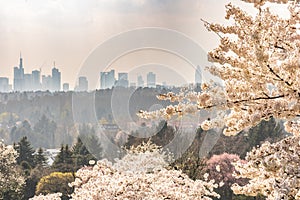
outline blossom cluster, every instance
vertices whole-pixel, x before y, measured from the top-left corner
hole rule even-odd
[[[217,92],[213,84],[207,83],[202,83],[202,92],[198,93],[181,93],[177,95],[170,93],[158,97],[163,100],[178,101],[178,105],[168,107],[158,111],[150,112],[141,111],[139,115],[145,118],[152,118],[158,116],[169,118],[175,115],[181,115],[203,109],[214,109],[222,112],[223,120],[220,118],[207,120],[202,123],[202,128],[207,129],[225,125],[224,135],[235,135],[242,130],[256,125],[262,120],[267,120],[272,117],[287,120],[287,130],[292,133],[299,133],[299,122],[292,120],[300,116],[300,64],[299,60],[300,44],[299,34],[300,12],[299,1],[277,0],[244,0],[245,2],[252,3],[257,9],[257,13],[255,16],[248,14],[240,8],[235,6],[230,3],[226,6],[226,19],[235,21],[229,25],[226,25],[204,22],[208,30],[217,34],[220,38],[220,45],[215,49],[208,53],[208,60],[215,64],[207,68],[209,72],[223,80],[224,87],[219,87]],[[281,9],[287,9],[289,16],[280,17],[268,6],[274,3],[284,3],[288,5]]]
[[[37,196],[33,196],[35,197],[28,199],[31,200],[61,200],[61,195],[63,194],[59,193],[54,193],[50,194],[44,195],[41,194]]]
[[[290,199],[300,199],[300,170],[299,166],[300,160],[300,140],[299,136],[290,136],[276,143],[272,144],[268,142],[263,143],[261,147],[254,149],[246,155],[246,163],[239,161],[234,164],[236,170],[235,177],[250,179],[249,184],[242,186],[235,184],[231,187],[235,194],[244,194],[250,196],[255,196],[259,194],[266,196],[268,200],[279,199],[287,200]]]
[[[231,184],[238,183],[242,185],[247,182],[246,181],[245,179],[240,179],[233,176],[233,173],[235,173],[235,169],[232,163],[240,161],[240,162],[244,163],[244,161],[240,160],[239,155],[224,153],[220,155],[213,155],[206,163],[206,170],[208,171],[209,175],[209,179],[213,179],[217,183],[219,183],[219,186],[222,187],[230,188]]]
[[[86,167],[77,171],[76,175],[77,177],[71,185],[75,187],[74,193],[72,195],[72,199],[78,200],[85,199],[145,199],[149,200],[170,199],[189,199],[193,200],[200,199],[211,199],[211,197],[219,197],[219,195],[212,190],[218,186],[212,181],[204,181],[198,180],[194,181],[180,171],[165,168],[166,164],[165,159],[168,159],[168,155],[159,153],[160,148],[150,143],[146,143],[135,148],[131,148],[123,159],[117,160],[114,164],[106,160],[97,161],[97,164],[92,167]]]
[[[18,170],[16,162],[17,153],[15,149],[14,149],[12,145],[5,145],[1,140],[0,142],[0,198],[2,198],[3,194],[6,193],[12,192],[16,193],[20,193],[25,181],[24,178],[21,173],[20,170]]]

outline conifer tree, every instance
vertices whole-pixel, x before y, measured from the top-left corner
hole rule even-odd
[[[57,171],[62,172],[74,172],[74,164],[72,156],[72,153],[69,148],[68,145],[62,145],[59,153],[56,157],[53,164],[52,163],[52,168]]]
[[[47,161],[46,163],[47,160],[44,154],[44,152],[42,148],[39,148],[37,152],[34,156],[35,164],[38,166],[43,166],[47,165]]]
[[[28,168],[30,169],[35,167],[34,156],[34,152],[35,152],[31,145],[26,136],[25,136],[17,143],[19,144],[15,145],[15,148],[18,153],[18,156],[16,160],[17,160],[17,164],[21,165],[24,169]]]
[[[78,169],[84,166],[86,166],[88,165],[90,160],[96,160],[96,159],[89,151],[86,146],[85,146],[79,136],[77,139],[77,143],[72,147],[72,151],[75,165],[76,165],[76,169]]]

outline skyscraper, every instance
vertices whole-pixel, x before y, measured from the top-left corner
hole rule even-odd
[[[128,88],[129,84],[128,77],[128,73],[118,73],[118,80],[116,84],[116,86]]]
[[[141,75],[140,74],[137,78],[137,87],[144,87],[144,83],[143,79]]]
[[[196,70],[195,73],[195,84],[201,84],[202,82],[202,72],[200,66],[198,65]]]
[[[35,70],[33,71],[32,72],[32,90],[35,91],[41,90],[41,74],[39,70]]]
[[[155,88],[156,86],[156,76],[153,72],[149,72],[147,75],[147,87],[151,88]]]
[[[46,91],[47,90],[51,90],[52,86],[52,78],[49,74],[48,76],[44,75],[42,77],[42,90]]]
[[[80,78],[79,76],[78,83],[78,84],[75,89],[77,91],[87,91],[88,89],[88,81],[86,77],[82,76]]]
[[[52,91],[60,91],[61,87],[61,72],[58,72],[60,71],[56,68],[55,67],[55,63],[54,66],[52,70]]]
[[[69,83],[64,83],[63,86],[63,91],[65,92],[69,91]]]
[[[9,92],[9,79],[5,77],[0,77],[0,92]]]
[[[24,91],[24,86],[23,88],[24,82],[24,75],[23,60],[21,54],[20,55],[20,60],[19,67],[14,67],[14,79],[13,83],[14,87],[14,91]]]
[[[32,91],[32,80],[33,80],[32,78],[32,74],[24,74],[24,81],[23,90],[26,91]]]
[[[100,88],[103,89],[112,88],[115,84],[115,70],[112,70],[108,72],[100,72]]]

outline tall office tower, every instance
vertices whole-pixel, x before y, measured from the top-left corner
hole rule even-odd
[[[100,72],[100,88],[103,89],[112,88],[115,84],[115,70],[112,70],[108,72]]]
[[[131,82],[129,86],[131,88],[136,88],[136,83],[135,82]]]
[[[64,83],[63,86],[63,91],[65,92],[69,91],[69,83]]]
[[[32,88],[32,79],[33,81],[32,76],[31,74],[24,74],[24,83],[23,87],[24,91],[30,91],[34,90]]]
[[[5,77],[0,77],[0,92],[5,92],[3,93],[8,92],[9,92],[9,79]]]
[[[151,88],[155,88],[156,86],[156,76],[153,72],[149,72],[147,75],[147,87]]]
[[[128,88],[129,84],[128,77],[128,73],[118,73],[118,79],[116,85],[117,86],[121,87]]]
[[[137,87],[144,87],[144,83],[143,79],[141,75],[140,74],[137,78]]]
[[[55,63],[54,66],[52,70],[52,86],[51,90],[54,91],[60,91],[61,87],[61,72],[58,72],[60,71],[56,68],[55,67]]]
[[[41,90],[41,74],[39,70],[35,70],[33,71],[32,72],[32,90],[35,91]]]
[[[86,77],[82,76],[80,78],[79,76],[78,83],[78,84],[75,89],[77,91],[87,91],[88,89],[88,81]]]
[[[46,91],[47,90],[51,90],[52,88],[52,78],[49,74],[48,76],[43,75],[42,78],[42,90]]]
[[[202,71],[199,65],[198,65],[196,70],[195,73],[195,84],[201,84],[202,82]]]
[[[24,75],[23,60],[21,54],[20,55],[20,60],[19,67],[14,67],[14,79],[13,83],[14,87],[14,91],[24,91],[23,84],[24,86]]]

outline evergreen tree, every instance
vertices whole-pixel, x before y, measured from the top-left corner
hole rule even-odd
[[[94,128],[89,126],[90,125],[83,124],[79,129],[79,133],[80,133],[79,137],[86,148],[96,159],[100,160],[102,157],[102,149],[101,144],[97,136],[96,137],[96,132]]]
[[[72,150],[75,166],[76,164],[76,170],[77,170],[82,167],[88,165],[90,160],[96,160],[96,159],[89,151],[86,146],[85,146],[79,136],[77,139],[77,143],[73,146]]]
[[[44,152],[42,148],[39,148],[37,152],[34,156],[35,164],[38,166],[43,166],[47,165],[47,161],[46,163],[47,160],[44,154]]]
[[[59,153],[55,158],[53,165],[52,163],[52,168],[57,171],[62,172],[73,172],[75,171],[73,159],[72,154],[67,144],[66,146],[62,145]]]
[[[34,156],[34,152],[35,152],[31,145],[29,141],[28,141],[26,136],[24,136],[18,143],[18,145],[14,145],[15,148],[18,153],[18,156],[16,160],[17,160],[17,164],[21,165],[24,168],[22,169],[27,169],[29,170],[35,167]]]
[[[87,149],[93,157],[97,160],[103,159],[102,158],[102,150],[101,144],[98,138],[95,134],[91,134],[87,135],[81,135],[79,136]],[[92,131],[94,131],[93,127],[91,130]]]

